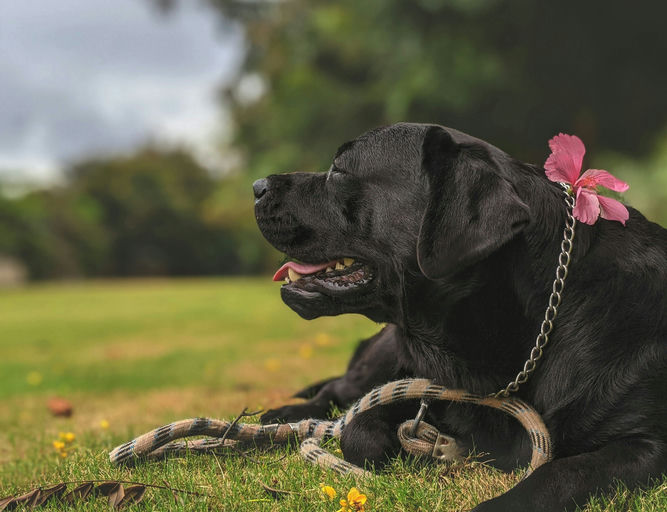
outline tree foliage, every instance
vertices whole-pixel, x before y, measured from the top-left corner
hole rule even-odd
[[[177,150],[164,152],[148,148],[128,157],[84,160],[68,169],[66,185],[58,189],[36,192],[18,200],[0,200],[0,252],[17,257],[27,265],[33,278],[90,276],[177,275],[228,274],[257,271],[251,260],[243,258],[243,250],[236,245],[232,227],[210,209],[208,201],[215,198],[217,182],[186,153]]]
[[[663,27],[667,14],[667,3],[653,0],[632,4],[618,0],[540,2],[528,0],[339,0],[206,0],[219,17],[223,31],[231,22],[244,25],[247,43],[245,59],[236,80],[222,91],[220,99],[228,110],[234,134],[230,149],[242,155],[239,172],[218,182],[183,151],[143,150],[129,157],[93,159],[70,166],[64,186],[12,200],[0,196],[0,252],[25,261],[33,277],[229,273],[265,271],[276,266],[279,257],[261,237],[254,223],[251,184],[254,179],[276,172],[326,169],[337,145],[373,127],[400,121],[431,122],[452,126],[489,141],[521,159],[541,164],[549,151],[545,141],[560,131],[579,134],[603,167],[620,175],[632,185],[626,197],[654,220],[667,223],[667,206],[660,188],[667,180],[664,155],[667,147],[667,68],[663,63],[667,50]],[[165,11],[184,0],[148,0]]]
[[[227,93],[237,131],[235,145],[245,151],[249,171],[255,176],[292,169],[323,169],[327,164],[335,145],[375,126],[401,121],[433,122],[452,126],[485,139],[525,160],[541,162],[548,152],[545,141],[560,131],[578,133],[592,150],[611,149],[636,157],[652,149],[657,134],[667,125],[667,67],[661,64],[667,51],[663,28],[667,4],[654,0],[631,5],[619,0],[540,2],[529,0],[385,0],[381,2],[290,0],[282,2],[250,2],[256,9],[251,13],[238,7],[248,2],[209,0],[226,17],[237,16],[247,24],[248,52],[241,75],[259,75],[266,86],[260,101],[248,102],[238,89],[245,81]]]

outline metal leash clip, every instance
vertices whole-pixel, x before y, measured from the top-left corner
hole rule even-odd
[[[415,417],[413,425],[411,429],[410,434],[412,437],[416,437],[417,430],[419,425],[423,419],[427,411],[430,401],[426,399],[422,398],[420,404],[420,408]]]

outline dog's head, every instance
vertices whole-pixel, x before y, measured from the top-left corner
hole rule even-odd
[[[277,272],[276,278],[288,281],[281,287],[281,295],[286,304],[305,318],[353,312],[364,314],[377,321],[396,322],[395,316],[407,288],[424,281],[442,279],[484,259],[517,235],[529,221],[528,208],[516,193],[507,169],[511,159],[495,147],[457,131],[434,125],[400,123],[371,131],[340,147],[327,173],[290,173],[270,176],[255,183],[255,211],[259,228],[269,242],[292,259]]]

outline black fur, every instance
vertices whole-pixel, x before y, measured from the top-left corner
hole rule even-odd
[[[278,422],[295,422],[305,418],[326,418],[333,405],[343,410],[375,387],[390,381],[411,376],[411,372],[401,367],[395,355],[398,350],[395,325],[388,325],[375,335],[360,342],[348,365],[347,371],[343,376],[331,378],[314,384],[296,393],[293,397],[308,399],[304,403],[286,406],[268,411],[260,418],[263,424]]]
[[[300,173],[270,176],[256,206],[257,223],[268,241],[291,257],[314,263],[348,256],[364,263],[372,279],[366,284],[333,291],[314,278],[281,287],[283,300],[304,318],[353,312],[396,325],[392,338],[395,346],[389,357],[416,376],[433,379],[436,383],[486,394],[504,387],[522,367],[532,347],[551,291],[566,212],[561,188],[546,179],[543,168],[521,163],[489,144],[452,129],[437,126],[402,123],[372,131],[341,147],[328,174]],[[643,485],[667,471],[667,298],[667,232],[631,208],[627,225],[600,219],[594,226],[578,224],[570,272],[551,339],[534,375],[516,394],[540,411],[555,441],[555,460],[545,465],[504,495],[479,505],[476,510],[529,510],[560,511],[584,504],[590,494],[606,490],[618,479],[630,486]],[[490,453],[498,466],[507,470],[527,463],[531,449],[526,435],[514,420],[484,407],[437,403],[430,410],[428,420],[467,447]],[[346,459],[359,464],[370,462],[379,467],[398,451],[395,426],[415,413],[416,404],[404,404],[363,413],[345,429],[341,445]]]

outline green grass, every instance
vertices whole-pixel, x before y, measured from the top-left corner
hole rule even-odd
[[[245,407],[273,407],[288,402],[291,392],[313,381],[342,372],[357,340],[379,329],[365,318],[350,316],[303,321],[281,303],[275,284],[263,279],[121,281],[42,285],[0,292],[0,498],[59,481],[117,479],[169,485],[207,495],[199,496],[180,495],[177,504],[169,491],[151,490],[136,510],[273,510],[336,511],[339,504],[322,499],[319,483],[331,484],[341,497],[354,484],[368,496],[367,510],[464,510],[513,486],[521,474],[505,475],[478,464],[452,468],[396,462],[388,473],[365,481],[342,476],[305,464],[294,450],[276,449],[252,454],[259,464],[234,453],[215,456],[187,456],[130,468],[112,468],[106,454],[113,447],[161,424],[192,416],[232,418]],[[632,493],[621,488],[612,498],[592,500],[586,511],[666,510],[667,479],[650,490]],[[53,395],[68,399],[75,408],[71,418],[53,418],[45,405]],[[62,431],[77,435],[66,458],[60,457],[51,444]],[[291,492],[278,500],[266,493],[260,483]],[[81,505],[81,510],[108,510],[104,500],[100,499]],[[109,421],[109,429],[101,428],[101,420]]]

